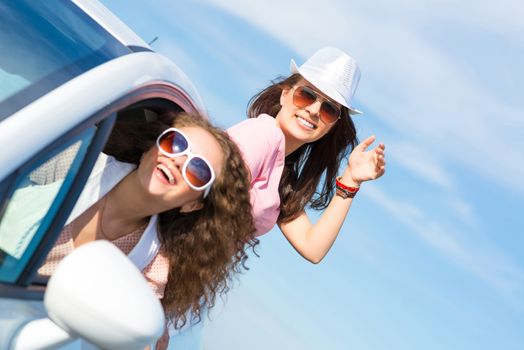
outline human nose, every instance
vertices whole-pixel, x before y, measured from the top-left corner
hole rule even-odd
[[[181,155],[171,158],[171,159],[175,166],[181,169],[184,164],[186,161],[188,157],[187,155]]]
[[[319,114],[322,102],[318,99],[310,105],[306,107],[306,111],[308,111],[311,117],[312,116],[319,116]]]

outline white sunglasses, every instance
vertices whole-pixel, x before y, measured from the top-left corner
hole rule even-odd
[[[159,135],[156,142],[158,148],[163,155],[172,158],[185,155],[188,157],[183,165],[182,171],[182,175],[186,183],[193,189],[197,191],[204,191],[204,198],[208,195],[215,178],[215,173],[210,163],[202,156],[191,152],[191,147],[189,138],[180,130],[176,128],[169,128]]]

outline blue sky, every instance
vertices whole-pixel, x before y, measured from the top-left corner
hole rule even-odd
[[[300,63],[321,46],[335,45],[355,56],[363,71],[355,103],[366,115],[354,117],[361,140],[373,132],[387,147],[387,175],[362,187],[334,247],[322,263],[314,266],[301,258],[276,229],[261,238],[260,257],[250,259],[251,270],[239,278],[225,303],[219,302],[204,329],[205,349],[524,349],[524,104],[522,82],[524,75],[524,6],[520,0],[480,1],[437,0],[363,1],[218,1],[156,1],[147,3],[135,1],[102,1],[147,42],[158,36],[153,48],[171,58],[190,76],[203,98],[212,121],[225,128],[244,119],[248,99],[279,75],[288,75],[291,57]]]

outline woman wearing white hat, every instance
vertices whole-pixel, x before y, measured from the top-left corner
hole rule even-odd
[[[385,172],[384,145],[380,144],[371,150],[366,150],[376,139],[373,135],[357,145],[356,130],[350,115],[362,113],[353,107],[353,98],[360,76],[360,71],[354,59],[337,48],[327,47],[319,50],[299,67],[291,60],[291,76],[277,81],[252,98],[248,107],[249,119],[228,129],[230,135],[237,143],[252,174],[251,202],[258,235],[266,233],[277,223],[285,236],[296,250],[308,261],[318,263],[324,258],[335,240],[357,192],[362,182],[380,177]],[[305,211],[306,204],[317,210],[325,210],[318,222],[312,224]],[[351,150],[347,165],[339,178],[337,175],[341,162]],[[325,181],[316,192],[323,176]]]

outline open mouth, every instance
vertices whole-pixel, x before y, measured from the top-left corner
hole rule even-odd
[[[318,126],[305,119],[300,116],[296,115],[296,117],[298,121],[299,124],[303,126],[312,130],[314,130],[318,128]]]
[[[160,163],[160,164],[157,165],[157,169],[159,169],[161,174],[162,174],[168,183],[172,185],[175,184],[175,180],[174,176],[170,170],[166,165]]]

